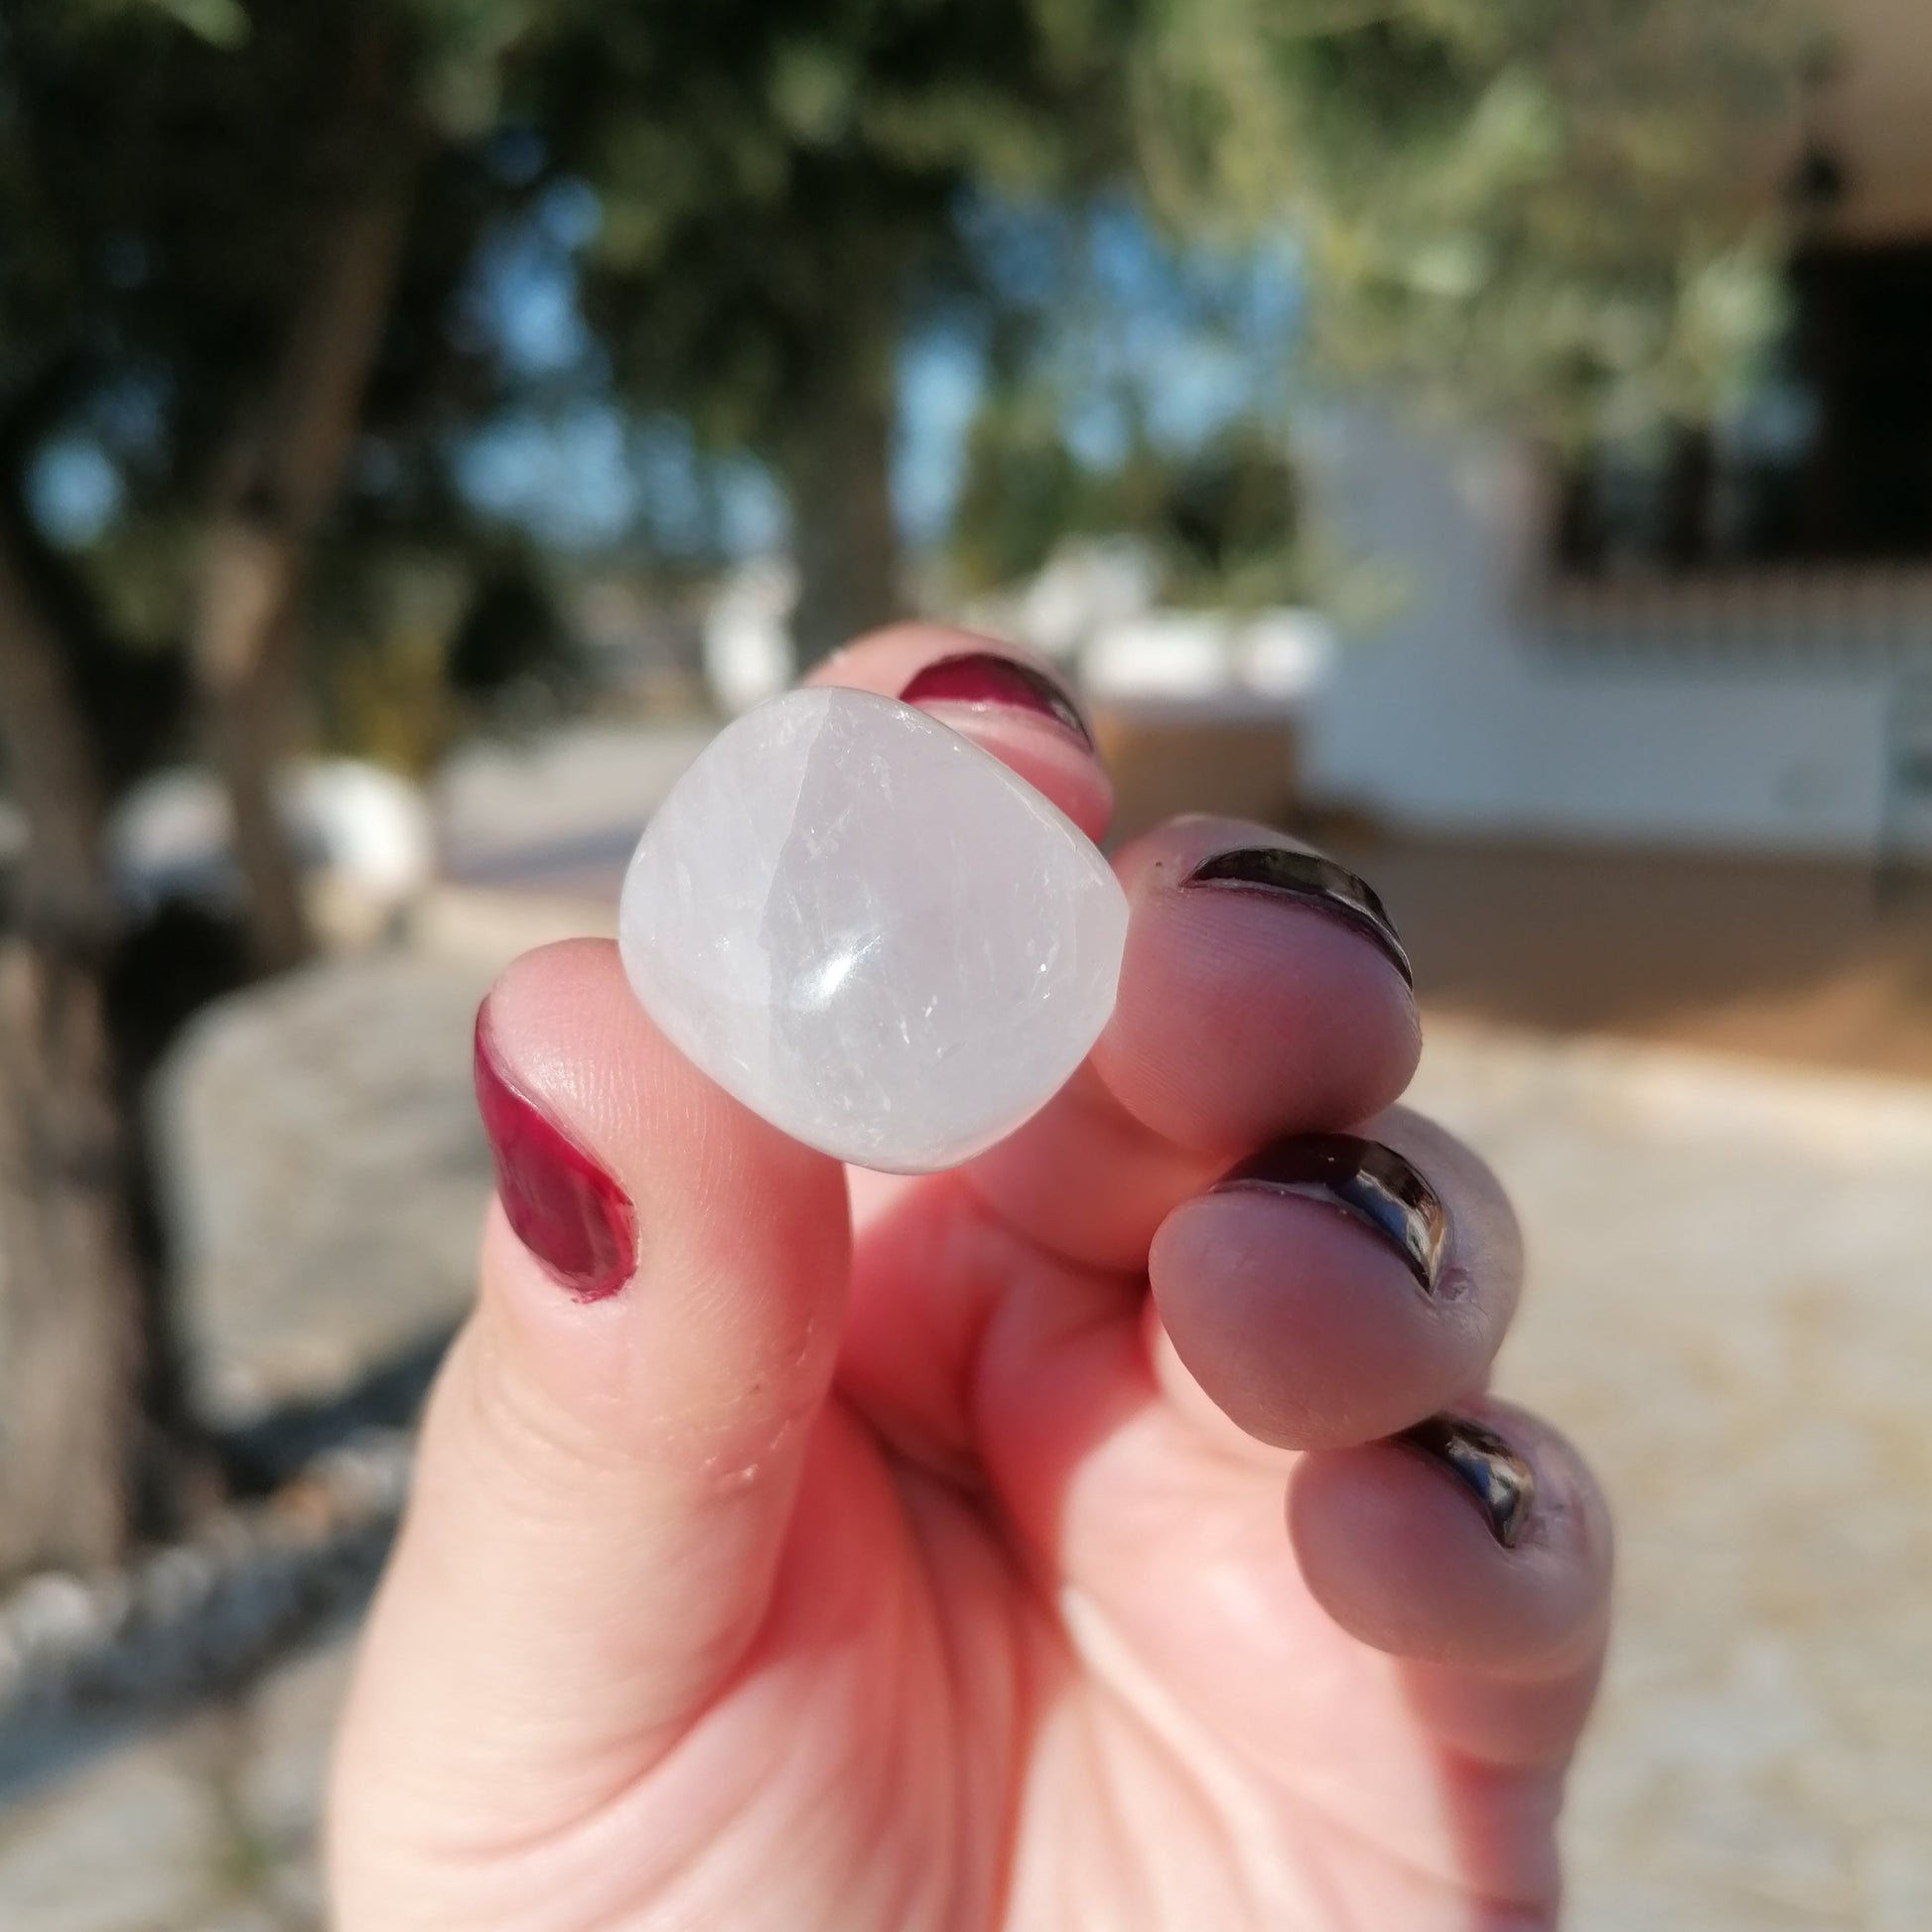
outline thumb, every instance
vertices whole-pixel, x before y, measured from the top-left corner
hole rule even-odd
[[[754,1636],[768,1598],[814,1417],[833,1372],[846,1271],[849,1222],[841,1168],[780,1135],[703,1077],[666,1042],[631,997],[611,944],[583,940],[526,954],[496,984],[478,1019],[478,1090],[500,1180],[484,1233],[480,1304],[449,1356],[427,1411],[412,1499],[373,1614],[338,1757],[336,1833],[371,1789],[388,1816],[375,1829],[407,1830],[393,1808],[416,1789],[445,1842],[455,1819],[485,1844],[506,1829],[520,1842],[572,1822],[635,1777],[718,1689]]]

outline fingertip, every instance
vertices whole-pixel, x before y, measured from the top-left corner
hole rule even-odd
[[[1409,1083],[1421,1056],[1421,1021],[1392,936],[1374,937],[1351,901],[1346,917],[1323,896],[1198,878],[1202,865],[1231,853],[1287,850],[1281,835],[1229,821],[1195,818],[1174,821],[1135,841],[1115,858],[1132,909],[1115,1017],[1094,1053],[1095,1068],[1127,1109],[1162,1137],[1190,1148],[1239,1153],[1281,1133],[1359,1120],[1390,1105]]]
[[[805,682],[874,691],[921,708],[1018,772],[1092,839],[1099,840],[1112,814],[1113,791],[1082,711],[1064,675],[1039,653],[1008,641],[941,623],[906,621],[865,634],[816,666]]]
[[[690,1418],[712,1415],[722,1429],[764,1408],[744,1398],[755,1368],[768,1401],[782,1403],[786,1386],[816,1387],[834,1349],[849,1238],[843,1172],[836,1163],[788,1138],[717,1087],[669,1043],[633,998],[610,940],[571,940],[523,954],[496,981],[479,1014],[479,1092],[498,1173],[498,1208],[484,1236],[483,1305],[532,1371],[557,1390],[666,1389]],[[642,1405],[612,1400],[605,1421],[653,1426]],[[648,1334],[648,1360],[631,1358],[632,1331]]]
[[[533,1094],[505,1052],[490,998],[478,1009],[473,1037],[473,1079],[479,1112],[491,1153],[502,1219],[531,1259],[570,1297],[582,1303],[599,1303],[621,1291],[637,1263],[635,1204],[606,1165],[559,1121],[556,1111]]]
[[[1309,1589],[1341,1627],[1372,1647],[1404,1658],[1512,1675],[1546,1676],[1575,1670],[1599,1647],[1607,1611],[1611,1558],[1610,1522],[1600,1492],[1574,1449],[1546,1425],[1507,1404],[1464,1404],[1454,1420],[1472,1426],[1473,1448],[1465,1458],[1446,1452],[1442,1440],[1392,1440],[1301,1457],[1289,1485],[1289,1531]],[[1500,1459],[1500,1468],[1480,1469],[1485,1454]]]

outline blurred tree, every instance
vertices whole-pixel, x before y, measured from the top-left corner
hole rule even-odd
[[[105,803],[99,760],[75,692],[65,640],[20,535],[19,504],[0,505],[0,735],[10,785],[29,834],[12,893],[12,918],[0,944],[0,1397],[7,1429],[0,1450],[0,1575],[37,1561],[97,1562],[122,1547],[133,1489],[147,1285],[137,1243],[134,1151],[128,1142],[105,1017],[103,975],[115,918],[100,837]]]
[[[986,586],[989,568],[1036,569],[1059,535],[1111,526],[1151,541],[1171,595],[1237,602],[1307,591],[1312,564],[1287,553],[1297,536],[1287,465],[1291,365],[1459,415],[1498,419],[1562,445],[1603,432],[1680,435],[1746,385],[1781,317],[1778,159],[1820,32],[1810,7],[1729,0],[1377,4],[1204,0],[1189,9],[1145,10],[1133,53],[1134,152],[1142,187],[1127,274],[1096,272],[1097,244],[1122,211],[1018,210],[1019,228],[1058,223],[1043,279],[1036,235],[996,330],[949,551],[967,586]],[[1238,423],[1222,400],[1185,433],[1154,424],[1173,369],[1232,354],[1240,368]],[[1236,493],[1249,538],[1218,564],[1175,545],[1179,499],[1233,488],[1232,456],[1248,477]],[[1273,248],[1299,291],[1258,334],[1254,294],[1229,265],[1266,266]],[[1075,456],[1070,433],[1098,409],[1115,423],[1112,454]],[[1153,308],[1172,312],[1153,353],[1126,354]],[[982,225],[998,254],[1013,247],[1014,209]],[[1282,512],[1269,543],[1257,518],[1272,490]]]
[[[503,197],[451,131],[523,10],[515,5],[294,0],[249,14],[231,0],[174,0],[169,6],[21,0],[0,22],[0,757],[28,836],[0,934],[0,1575],[40,1562],[97,1563],[118,1553],[138,1526],[177,1514],[200,1462],[183,1439],[161,1309],[163,1254],[146,1178],[134,1082],[153,1017],[117,961],[127,948],[103,854],[103,821],[115,789],[199,730],[227,779],[252,956],[259,970],[300,958],[308,939],[272,790],[287,739],[300,596],[362,424],[435,414],[464,358],[439,325],[480,230]],[[60,477],[92,479],[76,507]]]
[[[252,939],[263,967],[287,965],[307,948],[300,902],[271,802],[272,774],[283,748],[292,607],[314,533],[337,488],[386,306],[407,197],[401,50],[381,8],[308,5],[278,11],[272,31],[254,34],[237,8],[183,9],[209,32],[241,42],[233,51],[212,48],[147,10],[28,5],[12,12],[5,47],[8,99],[0,189],[6,200],[7,379],[17,383],[52,364],[67,374],[63,430],[109,429],[145,446],[117,480],[163,493],[186,598],[178,618],[201,693],[207,741],[228,782]]]
[[[1215,235],[1288,231],[1307,254],[1313,345],[1332,370],[1396,379],[1461,409],[1486,409],[1567,434],[1604,414],[1696,410],[1738,374],[1775,320],[1779,159],[1825,18],[1809,0],[1201,0],[1186,8],[1151,9],[1137,54],[1140,148],[1152,204],[1172,221],[1206,221]]]
[[[1051,400],[1008,397],[981,409],[969,437],[961,485],[946,548],[958,590],[969,595],[997,591],[1035,575],[1065,537],[1132,538],[1147,546],[1161,596],[1177,604],[1258,610],[1308,594],[1300,547],[1299,487],[1287,441],[1272,427],[1241,418],[1182,451],[1164,449],[1141,429],[1117,462],[1085,465],[1071,451]]]
[[[951,513],[947,539],[948,558],[968,595],[992,591],[1025,581],[1043,567],[1063,537],[1107,532],[1122,508],[1112,491],[1083,467],[1069,447],[1057,396],[1019,386],[988,393],[981,401],[968,434],[958,496]]]
[[[1289,370],[1306,297],[1294,256],[1265,242],[1230,247],[1189,243],[1158,232],[1143,211],[1115,197],[1070,209],[975,207],[966,226],[999,306],[985,334],[984,389],[968,434],[945,555],[959,591],[982,593],[1033,574],[1066,535],[1135,537],[1148,549],[1161,596],[1184,602],[1258,607],[1306,592],[1292,446],[1295,393]]]
[[[1790,103],[1806,40],[1791,0],[983,0],[971,7],[914,0],[722,0],[704,8],[631,8],[574,0],[552,8],[519,72],[516,99],[561,169],[594,186],[603,218],[583,266],[592,332],[631,404],[679,410],[717,443],[753,449],[783,479],[803,588],[794,627],[805,660],[898,610],[902,597],[891,487],[898,349],[920,318],[948,308],[1002,314],[1010,296],[975,245],[969,214],[989,201],[1048,207],[1122,193],[1172,235],[1239,247],[1292,236],[1314,294],[1311,332],[1329,364],[1566,430],[1608,407],[1688,408],[1732,373],[1774,314],[1762,233],[1766,131]]]
[[[717,444],[755,450],[783,480],[801,588],[793,631],[805,661],[904,607],[891,488],[898,345],[921,308],[967,291],[973,272],[954,214],[972,192],[1056,196],[1096,184],[1124,165],[1129,107],[1122,55],[1140,0],[716,0],[703,7],[616,8],[591,0],[556,5],[519,95],[564,168],[596,189],[603,218],[585,261],[585,306],[623,395],[637,406],[674,408]]]
[[[499,705],[504,693],[514,693],[518,710],[526,717],[560,710],[584,688],[588,675],[580,646],[563,628],[560,617],[530,557],[515,551],[499,551],[478,572],[466,610],[448,647],[446,669],[448,685],[455,699],[474,705]]]
[[[1171,232],[1242,246],[1289,233],[1311,260],[1317,334],[1333,358],[1562,415],[1614,394],[1662,401],[1713,379],[1761,313],[1761,283],[1736,249],[1757,114],[1780,104],[1786,30],[1759,0],[13,0],[0,19],[0,756],[28,831],[0,958],[0,1565],[108,1556],[127,1537],[165,1366],[154,1347],[157,1266],[128,1080],[105,990],[121,940],[100,836],[115,788],[198,730],[227,775],[257,965],[299,957],[307,937],[270,798],[318,585],[351,583],[403,549],[467,546],[477,525],[450,454],[545,387],[474,315],[479,262],[551,192],[576,186],[598,216],[578,261],[586,339],[575,362],[625,426],[667,410],[715,448],[755,451],[784,482],[804,585],[797,631],[809,656],[899,606],[891,483],[899,347],[924,318],[963,314],[1043,344],[1058,322],[1052,294],[1020,302],[974,228],[975,209],[1122,200]],[[1004,520],[986,555],[1021,558],[1033,528],[1103,518],[1155,532],[1179,580],[1262,586],[1294,502],[1281,452],[1224,421],[1192,452],[1135,431],[1109,477],[1050,449],[1059,404],[1031,404],[1016,468],[985,435],[970,498]],[[457,672],[481,680],[540,638],[538,573],[458,632]],[[415,630],[393,660],[344,660],[345,706],[395,713],[448,668],[440,643]],[[389,737],[415,759],[436,742],[420,728]]]

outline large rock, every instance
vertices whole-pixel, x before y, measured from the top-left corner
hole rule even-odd
[[[433,903],[415,943],[323,963],[210,1008],[191,1029],[172,1056],[155,1097],[157,1136],[183,1271],[184,1316],[198,1394],[216,1418],[236,1423],[292,1399],[327,1400],[453,1323],[471,1299],[480,1215],[489,1189],[489,1166],[471,1095],[471,1034],[477,1007],[498,967],[523,946],[599,923],[596,909],[450,896]]]

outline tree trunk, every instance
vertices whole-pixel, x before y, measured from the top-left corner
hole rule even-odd
[[[12,794],[27,820],[28,842],[13,892],[13,928],[0,934],[0,1577],[44,1565],[96,1566],[117,1560],[132,1536],[146,1373],[147,1291],[131,1205],[135,1170],[123,1126],[102,1000],[113,913],[100,851],[101,797],[86,728],[67,686],[63,653],[9,533],[0,528],[0,733]]]
[[[297,566],[293,543],[285,536],[252,526],[246,511],[226,503],[218,509],[205,543],[190,637],[210,749],[227,791],[250,951],[257,971],[278,972],[299,963],[310,951],[311,939],[293,853],[275,795],[275,778],[288,747],[288,700],[293,677],[288,644]]]
[[[801,671],[861,632],[904,615],[906,607],[899,581],[899,544],[890,489],[895,410],[890,333],[854,327],[858,343],[831,347],[798,390],[781,458],[789,501],[794,559],[801,584],[791,627]]]
[[[389,305],[407,217],[407,186],[400,167],[349,183],[324,220],[315,268],[285,336],[266,399],[237,435],[222,477],[204,548],[190,626],[192,654],[214,753],[228,792],[251,945],[260,970],[278,971],[303,959],[312,944],[292,853],[275,801],[275,777],[289,748],[297,606],[317,531],[340,485]]]

